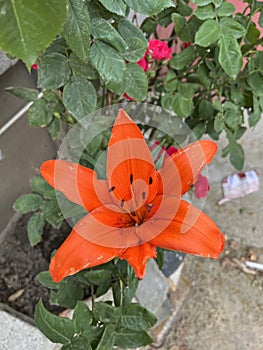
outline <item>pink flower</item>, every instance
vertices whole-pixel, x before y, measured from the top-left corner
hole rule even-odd
[[[192,44],[189,42],[183,42],[182,44],[183,48],[186,48],[190,46]]]
[[[135,100],[134,99],[130,97],[127,93],[124,93],[123,96],[124,97],[131,101]]]
[[[31,68],[35,70],[38,70],[39,68],[38,64],[34,63],[36,64],[32,64]]]
[[[203,176],[200,174],[199,174],[196,181],[194,185],[194,193],[195,197],[199,199],[202,198],[206,197],[207,194],[210,189],[210,186],[207,177]]]
[[[163,146],[162,145],[157,156],[155,160],[158,161],[165,151],[164,161],[166,159],[174,153],[178,151],[177,147],[171,146],[167,149]],[[156,147],[160,145],[160,141],[156,141],[149,147],[151,151],[155,149]]]
[[[149,41],[148,49],[148,53],[151,55],[152,59],[157,60],[168,59],[172,58],[172,48],[169,48],[166,42],[161,41],[156,39]]]
[[[144,71],[147,71],[148,69],[148,62],[146,58],[146,53],[143,57],[143,58],[136,62]]]

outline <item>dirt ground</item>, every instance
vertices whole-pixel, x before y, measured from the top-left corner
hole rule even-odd
[[[50,225],[46,225],[42,242],[34,247],[30,246],[27,235],[27,226],[28,216],[24,216],[9,233],[8,237],[0,244],[0,303],[7,304],[12,308],[28,316],[33,317],[34,309],[36,304],[40,297],[48,307],[50,311],[58,312],[62,309],[55,306],[48,306],[48,289],[43,287],[35,278],[38,273],[42,271],[48,270],[50,255],[53,250],[58,248],[69,232],[69,228],[65,223],[59,231],[53,229]]]
[[[263,350],[263,272],[254,273],[244,265],[244,260],[254,260],[263,262],[263,249],[258,249],[254,247],[248,247],[233,240],[228,242],[225,252],[221,261],[209,260],[190,256],[186,257],[183,272],[183,276],[191,281],[191,288],[168,335],[160,348],[164,350]]]

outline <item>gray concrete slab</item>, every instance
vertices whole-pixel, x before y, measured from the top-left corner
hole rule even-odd
[[[49,350],[53,348],[53,346],[35,327],[4,311],[0,309],[0,325],[1,323],[0,332],[0,350],[45,350],[43,349]]]
[[[29,127],[26,116],[24,116],[2,135],[0,137],[0,149],[1,153],[0,162],[0,199],[0,233],[8,223],[14,213],[12,206],[16,198],[22,194],[30,191],[28,182],[30,177],[34,175],[43,161],[50,158],[54,157],[56,153],[56,148],[53,142],[52,142],[46,129],[35,128]],[[17,86],[34,87],[34,79],[29,75],[24,66],[20,63],[11,68],[4,74],[0,78],[0,127],[4,125],[9,119],[25,105],[25,102],[6,92],[4,89],[9,86]]]
[[[244,170],[256,169],[259,173],[261,184],[259,191],[238,199],[233,200],[220,206],[217,205],[218,200],[223,197],[222,193],[221,182],[224,177],[236,171],[227,160],[221,157],[221,151],[228,141],[224,138],[220,139],[219,150],[215,159],[209,168],[209,179],[211,186],[211,190],[206,201],[205,210],[216,222],[228,238],[233,238],[237,240],[245,242],[249,245],[254,245],[258,247],[263,247],[263,234],[262,230],[263,224],[263,216],[262,214],[263,202],[263,129],[263,117],[253,130],[247,131],[240,141],[245,150],[246,158]]]

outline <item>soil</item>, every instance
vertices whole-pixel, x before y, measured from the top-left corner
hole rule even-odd
[[[69,233],[70,227],[64,222],[60,230],[56,230],[47,224],[45,228],[42,241],[34,247],[31,247],[27,236],[27,223],[29,216],[25,215],[19,220],[0,246],[0,303],[7,304],[13,309],[23,314],[33,318],[34,307],[41,297],[45,305],[51,312],[58,313],[64,309],[60,307],[49,304],[49,290],[41,285],[36,278],[37,274],[42,271],[48,270],[49,263],[51,252],[59,247]]]

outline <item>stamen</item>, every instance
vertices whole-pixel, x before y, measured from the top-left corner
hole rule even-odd
[[[146,196],[146,192],[142,192],[142,199],[145,200]]]
[[[130,174],[130,183],[132,186],[133,180],[133,174]]]
[[[113,192],[115,190],[115,186],[112,186],[109,190],[109,192]]]
[[[125,201],[123,198],[121,201],[121,207],[123,208]]]
[[[154,205],[153,203],[149,204],[145,204],[146,207],[148,212],[150,212],[152,209]]]
[[[153,182],[153,180],[151,176],[149,179],[149,184],[151,185]]]

